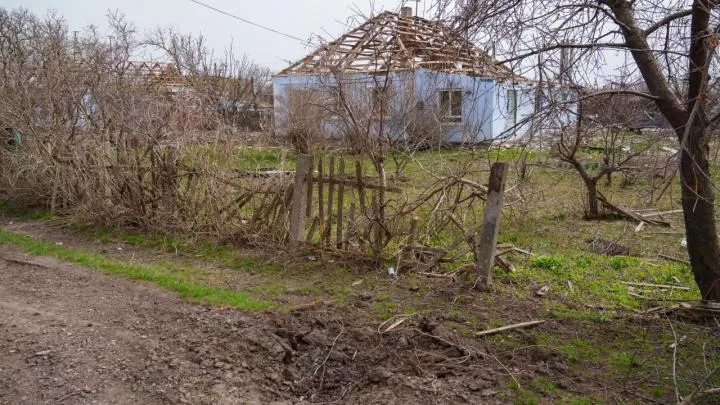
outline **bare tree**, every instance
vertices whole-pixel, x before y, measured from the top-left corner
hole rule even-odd
[[[716,50],[720,20],[717,3],[711,0],[666,1],[662,0],[631,1],[627,0],[573,1],[516,0],[503,2],[479,0],[441,0],[437,5],[440,13],[451,17],[463,34],[472,33],[482,39],[494,38],[499,55],[503,55],[504,61],[523,73],[532,72],[536,54],[544,54],[546,61],[556,63],[557,78],[570,77],[573,83],[600,86],[598,78],[609,79],[611,69],[619,63],[610,51],[620,53],[625,59],[620,74],[621,80],[639,82],[645,85],[647,92],[631,90],[609,90],[615,93],[630,93],[653,101],[675,132],[682,151],[680,161],[683,206],[689,254],[696,281],[704,299],[720,300],[720,250],[715,219],[714,186],[710,176],[709,147],[710,131],[720,120],[720,114],[710,115],[711,96],[719,81],[710,74],[717,71]],[[572,58],[564,57],[572,49]]]

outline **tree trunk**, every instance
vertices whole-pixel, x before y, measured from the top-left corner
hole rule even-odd
[[[680,165],[682,198],[688,249],[692,269],[697,284],[700,289],[703,299],[720,301],[720,252],[714,212],[714,200],[708,162],[709,149],[702,124],[696,124],[690,131],[685,147],[681,153]]]
[[[600,210],[597,191],[597,181],[589,178],[584,180],[586,185],[587,191],[587,196],[588,208],[586,212],[586,218],[596,218],[600,217]]]

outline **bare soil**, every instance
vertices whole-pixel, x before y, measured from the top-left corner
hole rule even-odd
[[[44,257],[29,257],[9,246],[0,246],[0,350],[3,360],[0,364],[0,404],[85,403],[123,404],[176,403],[296,403],[337,400],[348,403],[425,403],[492,402],[500,378],[490,369],[474,368],[451,360],[472,355],[449,344],[416,333],[406,337],[401,333],[385,338],[373,328],[344,319],[334,319],[327,312],[253,315],[234,310],[205,307],[184,302],[164,291]],[[436,360],[399,358],[399,354],[423,346],[426,357]],[[424,326],[430,336],[434,326]]]
[[[373,292],[354,294],[342,309],[329,301],[308,297],[298,300],[288,297],[295,309],[288,313],[269,312],[257,313],[192,304],[154,286],[109,275],[49,258],[29,256],[14,247],[0,244],[0,404],[145,404],[346,403],[353,404],[560,403],[569,397],[590,398],[608,403],[672,401],[672,391],[668,389],[660,398],[652,399],[639,395],[625,374],[618,376],[594,363],[572,363],[564,353],[539,341],[540,334],[552,334],[562,341],[597,336],[599,341],[634,341],[633,331],[624,331],[624,322],[647,329],[649,336],[660,336],[663,322],[619,318],[617,327],[577,320],[546,318],[540,298],[498,297],[496,293],[479,294],[466,303],[467,311],[479,319],[489,321],[491,307],[506,324],[528,319],[547,319],[546,323],[535,328],[499,335],[494,339],[478,339],[460,331],[467,318],[439,309],[435,318],[418,315],[393,318],[383,325],[370,313],[374,304]],[[120,243],[116,246],[83,240],[82,236],[46,222],[2,219],[3,228],[70,246],[99,251],[124,262],[151,262],[167,253]],[[428,279],[434,299],[453,303],[470,286],[448,279]],[[555,388],[535,388],[540,394],[523,401],[523,390],[511,388],[529,386],[543,379],[554,382]],[[235,272],[228,285],[241,287],[261,276]],[[408,294],[412,286],[398,279],[393,294]],[[667,387],[667,369],[647,377]],[[655,342],[659,356],[669,356],[666,342]]]

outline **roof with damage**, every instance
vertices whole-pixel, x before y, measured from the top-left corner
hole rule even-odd
[[[390,70],[407,70],[423,68],[435,71],[449,72],[503,79],[514,77],[510,69],[493,59],[485,52],[466,39],[461,38],[457,33],[439,21],[433,21],[418,17],[386,11],[374,17],[337,39],[322,46],[314,52],[279,73],[281,75],[324,73],[336,70],[348,72],[380,72]]]

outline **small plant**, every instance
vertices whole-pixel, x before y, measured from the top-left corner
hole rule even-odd
[[[611,267],[615,270],[620,270],[628,267],[628,262],[626,258],[622,257],[612,257],[610,261]]]
[[[549,270],[556,270],[561,268],[563,264],[561,259],[554,256],[539,256],[532,259],[530,264],[534,267]]]

